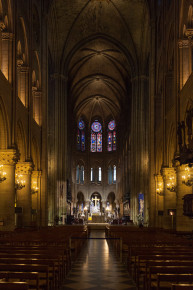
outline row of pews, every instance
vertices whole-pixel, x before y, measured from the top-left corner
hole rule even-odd
[[[70,270],[72,262],[76,259],[78,253],[79,253],[88,234],[87,227],[80,225],[74,225],[72,226],[46,227],[39,230],[30,231],[28,230],[24,230],[17,232],[0,232],[0,289],[7,290],[22,290],[27,289],[38,290],[42,289],[51,290],[60,288],[66,276]]]
[[[186,238],[178,233],[176,234],[153,228],[143,228],[119,226],[106,226],[106,236],[110,240],[115,251],[124,257],[123,260],[127,265],[129,273],[135,281],[138,289],[144,289],[171,290],[193,289],[193,253],[192,240]]]

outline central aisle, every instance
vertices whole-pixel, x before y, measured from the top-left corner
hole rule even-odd
[[[90,238],[97,238],[95,239],[89,239],[77,260],[73,265],[72,270],[64,282],[62,290],[75,289],[99,290],[103,290],[107,289],[109,290],[114,289],[118,290],[125,289],[130,289],[134,290],[137,289],[133,281],[126,270],[124,265],[119,262],[109,247],[105,239],[96,239],[99,238],[105,238],[105,232],[97,230],[95,231],[91,231]]]

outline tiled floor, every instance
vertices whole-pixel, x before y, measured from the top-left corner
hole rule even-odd
[[[108,245],[106,239],[89,239],[76,262],[73,265],[72,270],[64,282],[63,286],[61,290],[83,289],[92,290],[106,290],[117,289],[115,290],[129,289],[136,290],[135,284],[129,276],[128,272],[126,271],[125,266],[118,261],[111,249]],[[102,231],[91,231],[90,238],[104,238],[106,234]]]

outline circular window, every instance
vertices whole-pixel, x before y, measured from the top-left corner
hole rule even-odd
[[[109,122],[108,127],[109,130],[114,130],[116,126],[116,124],[114,120],[113,120]]]
[[[97,121],[95,122],[93,122],[91,127],[94,132],[98,132],[101,131],[102,127],[100,123]]]
[[[79,129],[82,130],[84,129],[85,125],[83,120],[80,120],[78,126]]]

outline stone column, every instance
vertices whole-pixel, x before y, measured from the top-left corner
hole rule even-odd
[[[27,107],[28,105],[28,98],[29,92],[28,88],[29,82],[29,67],[28,67],[24,65],[23,66],[23,62],[20,58],[17,62],[17,70],[18,88],[18,96],[23,104]]]
[[[172,217],[168,212],[169,209],[176,209],[176,177],[176,173],[174,168],[164,168],[163,167],[162,172],[164,183],[164,209],[163,224],[163,228],[166,229],[172,229],[172,226],[174,226],[172,223]],[[175,191],[170,191],[168,188],[168,183],[169,185],[172,181],[170,180],[173,180],[174,184],[174,189]],[[175,179],[170,179],[173,178]]]
[[[185,175],[185,165],[180,165],[182,166],[177,166],[176,170],[177,172],[177,189],[176,194],[177,192],[176,209],[176,230],[179,231],[192,231],[193,229],[193,220],[188,217],[183,215],[183,199],[184,195],[188,194],[192,194],[192,186],[186,186],[186,185],[182,183],[183,178],[181,177]]]
[[[31,185],[32,203],[32,221],[34,225],[39,226],[41,225],[40,221],[41,213],[41,171],[32,171],[31,180]]]
[[[4,31],[2,31],[2,53],[1,66],[1,70],[3,73],[6,79],[11,83],[12,81],[12,59],[13,43],[13,39],[14,35],[12,33]]]
[[[32,167],[32,163],[28,162],[25,162],[21,163],[17,163],[16,166],[16,174],[21,175],[22,175],[22,179],[25,181],[25,187],[19,190],[16,190],[16,203],[17,207],[22,207],[22,211],[23,210],[21,218],[19,222],[21,224],[19,225],[25,227],[27,226],[31,226],[32,216],[32,206],[31,187],[31,177]]]
[[[37,124],[41,126],[42,122],[42,118],[41,105],[42,96],[42,92],[36,89],[38,88],[34,87],[32,89],[33,106],[33,118],[37,123]]]
[[[155,174],[156,191],[155,195],[156,203],[155,215],[156,219],[155,222],[156,226],[161,228],[163,225],[163,218],[164,200],[164,193],[163,180],[163,176],[161,174],[157,174],[156,176]]]
[[[15,164],[17,157],[16,150],[10,149],[6,149],[8,150],[0,150],[0,164],[3,165],[3,169],[6,174],[6,180],[1,183],[0,184],[0,221],[2,222],[0,225],[0,230],[11,231],[15,229]]]
[[[190,75],[191,71],[190,64],[190,49],[191,45],[190,44],[190,40],[188,39],[182,39],[184,40],[179,40],[178,44],[179,46],[180,66],[180,88],[181,90]]]

